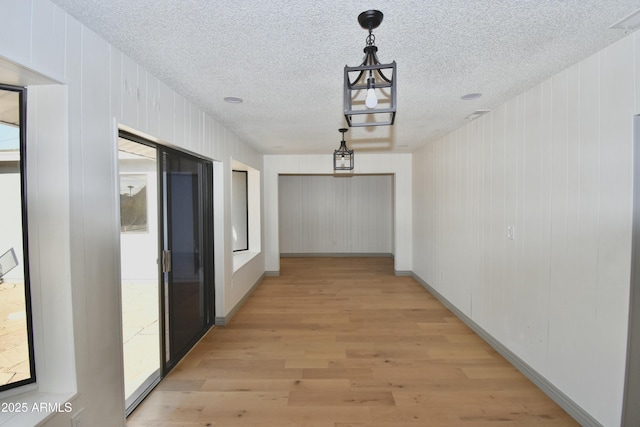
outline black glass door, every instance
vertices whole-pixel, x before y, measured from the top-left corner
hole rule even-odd
[[[187,154],[162,148],[163,209],[164,239],[161,260],[164,280],[165,322],[165,370],[169,370],[197,341],[206,331],[213,322],[213,300],[212,245],[211,227],[212,223],[211,181],[212,171],[211,163]]]

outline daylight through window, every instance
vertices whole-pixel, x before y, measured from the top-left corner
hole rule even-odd
[[[0,85],[0,281],[0,391],[35,382],[35,372],[31,323],[31,311],[28,268],[25,191],[25,170],[24,157],[25,143],[24,118],[26,91],[22,88]]]

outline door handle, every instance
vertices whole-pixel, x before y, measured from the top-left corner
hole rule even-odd
[[[163,250],[161,255],[162,267],[162,271],[163,273],[167,273],[171,271],[171,251],[167,250]]]

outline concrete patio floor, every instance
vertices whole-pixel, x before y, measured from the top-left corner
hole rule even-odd
[[[26,329],[26,320],[24,304],[24,285],[6,280],[8,281],[0,284],[0,386],[26,379],[30,376],[29,356]]]
[[[130,284],[122,284],[123,316],[123,348],[125,367],[125,393],[127,397],[143,383],[149,375],[159,368],[160,358],[157,284]],[[0,285],[0,386],[29,378],[28,351],[24,302],[24,285],[8,281]]]

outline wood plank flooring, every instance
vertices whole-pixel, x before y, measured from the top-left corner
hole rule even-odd
[[[192,427],[217,426],[270,427],[316,427],[519,426],[578,426],[575,421],[433,297],[412,278],[394,276],[392,258],[282,258],[280,277],[267,277],[227,327],[214,327],[191,352],[159,385],[128,419],[127,427]]]

